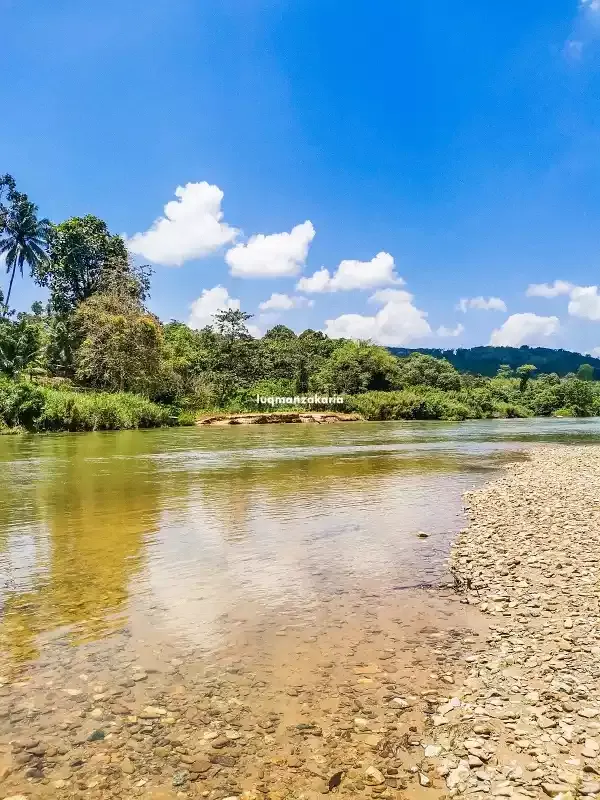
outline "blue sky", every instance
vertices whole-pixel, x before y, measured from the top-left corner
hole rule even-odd
[[[240,303],[260,332],[279,321],[299,331],[307,326],[396,345],[453,347],[495,343],[563,346],[588,352],[600,345],[600,0],[523,0],[519,4],[475,1],[424,3],[309,0],[105,0],[101,3],[2,0],[0,165],[53,221],[91,212],[105,219],[112,231],[126,234],[136,257],[155,265],[151,307],[162,319],[177,318],[203,325],[218,306]],[[26,308],[41,292],[27,279],[19,282],[14,295],[16,307]]]

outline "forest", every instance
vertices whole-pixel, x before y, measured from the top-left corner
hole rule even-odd
[[[470,369],[453,353],[392,351],[369,342],[332,339],[312,328],[297,334],[286,326],[276,325],[260,338],[251,337],[247,325],[251,315],[233,308],[217,312],[211,325],[197,331],[178,321],[161,322],[147,307],[151,287],[152,269],[132,262],[123,239],[109,231],[105,222],[92,214],[55,223],[40,217],[37,206],[18,189],[11,175],[0,176],[0,254],[6,266],[8,283],[6,295],[0,293],[0,429],[3,433],[18,431],[77,431],[191,424],[206,411],[265,411],[257,406],[257,395],[293,396],[311,393],[345,395],[344,410],[359,412],[366,420],[407,419],[462,420],[466,419],[541,416],[587,416],[600,414],[600,382],[594,382],[594,359],[569,362],[574,369],[563,372],[556,361],[536,361],[536,349],[519,350],[529,357],[517,363],[506,353],[506,360],[495,364],[492,376],[485,358],[472,358]],[[35,303],[28,312],[11,309],[13,283],[27,272],[45,293],[48,301]]]
[[[539,373],[555,373],[562,377],[570,373],[575,373],[584,364],[588,364],[594,368],[595,380],[600,376],[600,359],[567,350],[522,345],[521,347],[493,346],[481,346],[448,350],[429,348],[407,348],[393,347],[389,350],[402,358],[417,352],[448,360],[459,371],[493,377],[504,364],[514,369],[527,364],[533,365]]]

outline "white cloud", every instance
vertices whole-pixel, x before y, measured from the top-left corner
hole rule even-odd
[[[592,357],[600,358],[600,347],[596,347],[592,349],[591,350],[588,354],[589,355],[594,356]]]
[[[230,297],[227,289],[221,285],[217,285],[211,289],[204,289],[201,295],[191,305],[191,313],[187,324],[192,328],[200,329],[212,324],[214,315],[218,310],[236,309],[240,309],[240,300]]]
[[[436,334],[441,337],[457,337],[463,333],[465,329],[463,325],[459,323],[455,328],[450,328],[443,326],[441,326],[437,329]]]
[[[600,11],[600,0],[580,0],[580,8],[585,11],[589,11],[595,13]]]
[[[329,270],[323,267],[322,269],[315,272],[309,277],[302,277],[296,285],[297,290],[313,293],[328,291],[331,281]]]
[[[593,321],[600,321],[600,298],[597,285],[587,286],[577,286],[563,280],[557,280],[552,284],[533,284],[528,287],[526,294],[530,296],[552,298],[562,295],[569,295],[568,311],[569,315]]]
[[[481,296],[470,298],[461,298],[456,307],[456,309],[466,313],[468,309],[507,311],[506,303],[501,298],[493,297],[486,298]]]
[[[164,215],[158,218],[146,232],[136,234],[127,240],[127,246],[132,253],[140,255],[154,263],[170,266],[180,266],[186,261],[207,256],[221,247],[234,241],[240,231],[222,222],[223,214],[221,207],[223,192],[218,186],[200,182],[177,187],[175,194],[178,199],[168,202],[164,208]]]
[[[490,341],[490,345],[497,346],[519,346],[523,344],[536,344],[545,338],[554,334],[558,331],[560,326],[559,319],[555,316],[545,317],[530,313],[518,313],[510,316],[499,329],[493,330]]]
[[[572,284],[566,281],[560,280],[555,280],[553,284],[544,283],[540,284],[530,284],[526,291],[526,296],[549,298],[547,299],[554,298],[560,295],[568,295],[573,288]]]
[[[226,253],[225,259],[229,266],[232,275],[248,278],[255,277],[261,278],[266,277],[291,276],[298,274],[307,259],[309,246],[315,235],[315,230],[311,222],[308,220],[296,226],[289,233],[285,232],[267,235],[259,234],[250,237],[246,244],[238,244]]]
[[[391,284],[401,285],[405,282],[397,275],[393,256],[385,252],[379,252],[374,258],[366,262],[355,260],[342,260],[332,276],[325,267],[316,272],[311,276],[300,279],[296,288],[301,291],[310,292],[319,292],[374,288]]]
[[[414,340],[431,334],[431,328],[426,319],[427,314],[413,305],[413,297],[409,292],[402,290],[387,289],[376,292],[369,301],[384,305],[373,317],[357,314],[344,314],[334,319],[326,320],[324,333],[333,338],[368,339],[383,345],[402,345]]]
[[[570,301],[568,305],[568,312],[570,315],[594,321],[600,321],[600,297],[598,294],[598,286],[581,287],[577,286],[573,287],[570,293]]]
[[[299,308],[313,305],[313,301],[301,296],[290,296],[286,294],[273,293],[269,299],[259,304],[259,309],[263,311],[274,310],[287,310],[295,308]]]

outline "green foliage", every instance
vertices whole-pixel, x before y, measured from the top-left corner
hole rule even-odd
[[[50,222],[45,219],[39,220],[37,215],[38,207],[28,199],[27,195],[16,191],[14,181],[9,175],[0,180],[0,193],[3,188],[7,189],[8,206],[0,205],[0,256],[4,256],[6,264],[6,271],[11,274],[3,312],[6,317],[15,276],[18,269],[22,277],[26,264],[32,273],[41,268],[46,260],[46,247]]]
[[[524,392],[530,379],[535,371],[537,370],[537,366],[530,364],[526,364],[518,367],[516,371],[517,376],[520,378],[519,389],[522,392]]]
[[[458,390],[461,385],[460,375],[454,367],[445,359],[439,359],[419,353],[415,353],[400,361],[400,383],[404,386],[415,386],[419,385],[446,390]]]
[[[536,366],[538,373],[556,373],[564,378],[568,373],[575,373],[581,364],[588,363],[596,369],[600,371],[600,359],[561,349],[523,346],[519,347],[480,346],[471,348],[459,348],[455,350],[446,350],[431,348],[418,348],[414,349],[393,347],[389,350],[399,357],[405,357],[415,352],[425,353],[434,357],[447,359],[460,373],[468,372],[490,377],[496,376],[502,365],[508,366],[511,370],[515,370],[520,366],[528,364]]]
[[[117,288],[135,300],[144,301],[148,295],[150,274],[149,267],[135,265],[130,261],[125,243],[120,236],[110,234],[105,222],[92,215],[75,217],[56,225],[51,225],[48,232],[48,258],[34,267],[33,274],[38,284],[49,289],[51,306],[56,313],[71,314],[76,310],[77,306],[99,291],[115,292]]]
[[[463,420],[475,416],[469,407],[453,394],[434,389],[419,390],[415,388],[398,391],[384,392],[369,392],[350,398],[348,404],[349,409],[356,411],[369,420]]]
[[[311,388],[323,392],[342,394],[355,394],[372,390],[388,390],[398,386],[400,382],[400,366],[398,361],[385,349],[366,342],[345,341],[332,352],[311,382]]]
[[[22,314],[15,320],[5,318],[0,320],[0,372],[11,377],[15,377],[23,372],[36,373],[42,370],[43,327],[38,322],[32,321],[28,315]]]
[[[76,378],[88,385],[113,391],[133,391],[151,395],[156,389],[161,375],[162,334],[159,322],[135,301],[126,296],[98,293],[80,304],[75,316],[75,320],[82,340],[76,356]]]
[[[168,408],[160,406],[141,396],[125,393],[91,393],[53,388],[37,385],[29,381],[14,381],[0,378],[0,426],[16,427],[20,426],[31,431],[89,431],[163,426],[174,422]]]
[[[589,381],[593,381],[595,376],[594,366],[586,363],[585,364],[581,364],[577,370],[577,377],[581,380]]]

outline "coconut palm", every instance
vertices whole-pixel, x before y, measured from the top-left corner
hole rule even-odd
[[[25,263],[32,270],[43,262],[46,258],[46,249],[47,237],[50,223],[47,219],[37,220],[37,206],[27,199],[26,195],[16,193],[13,201],[5,216],[2,232],[0,236],[0,256],[5,256],[7,271],[11,275],[4,306],[4,316],[8,312],[9,302],[14,279],[17,269],[23,274]]]

